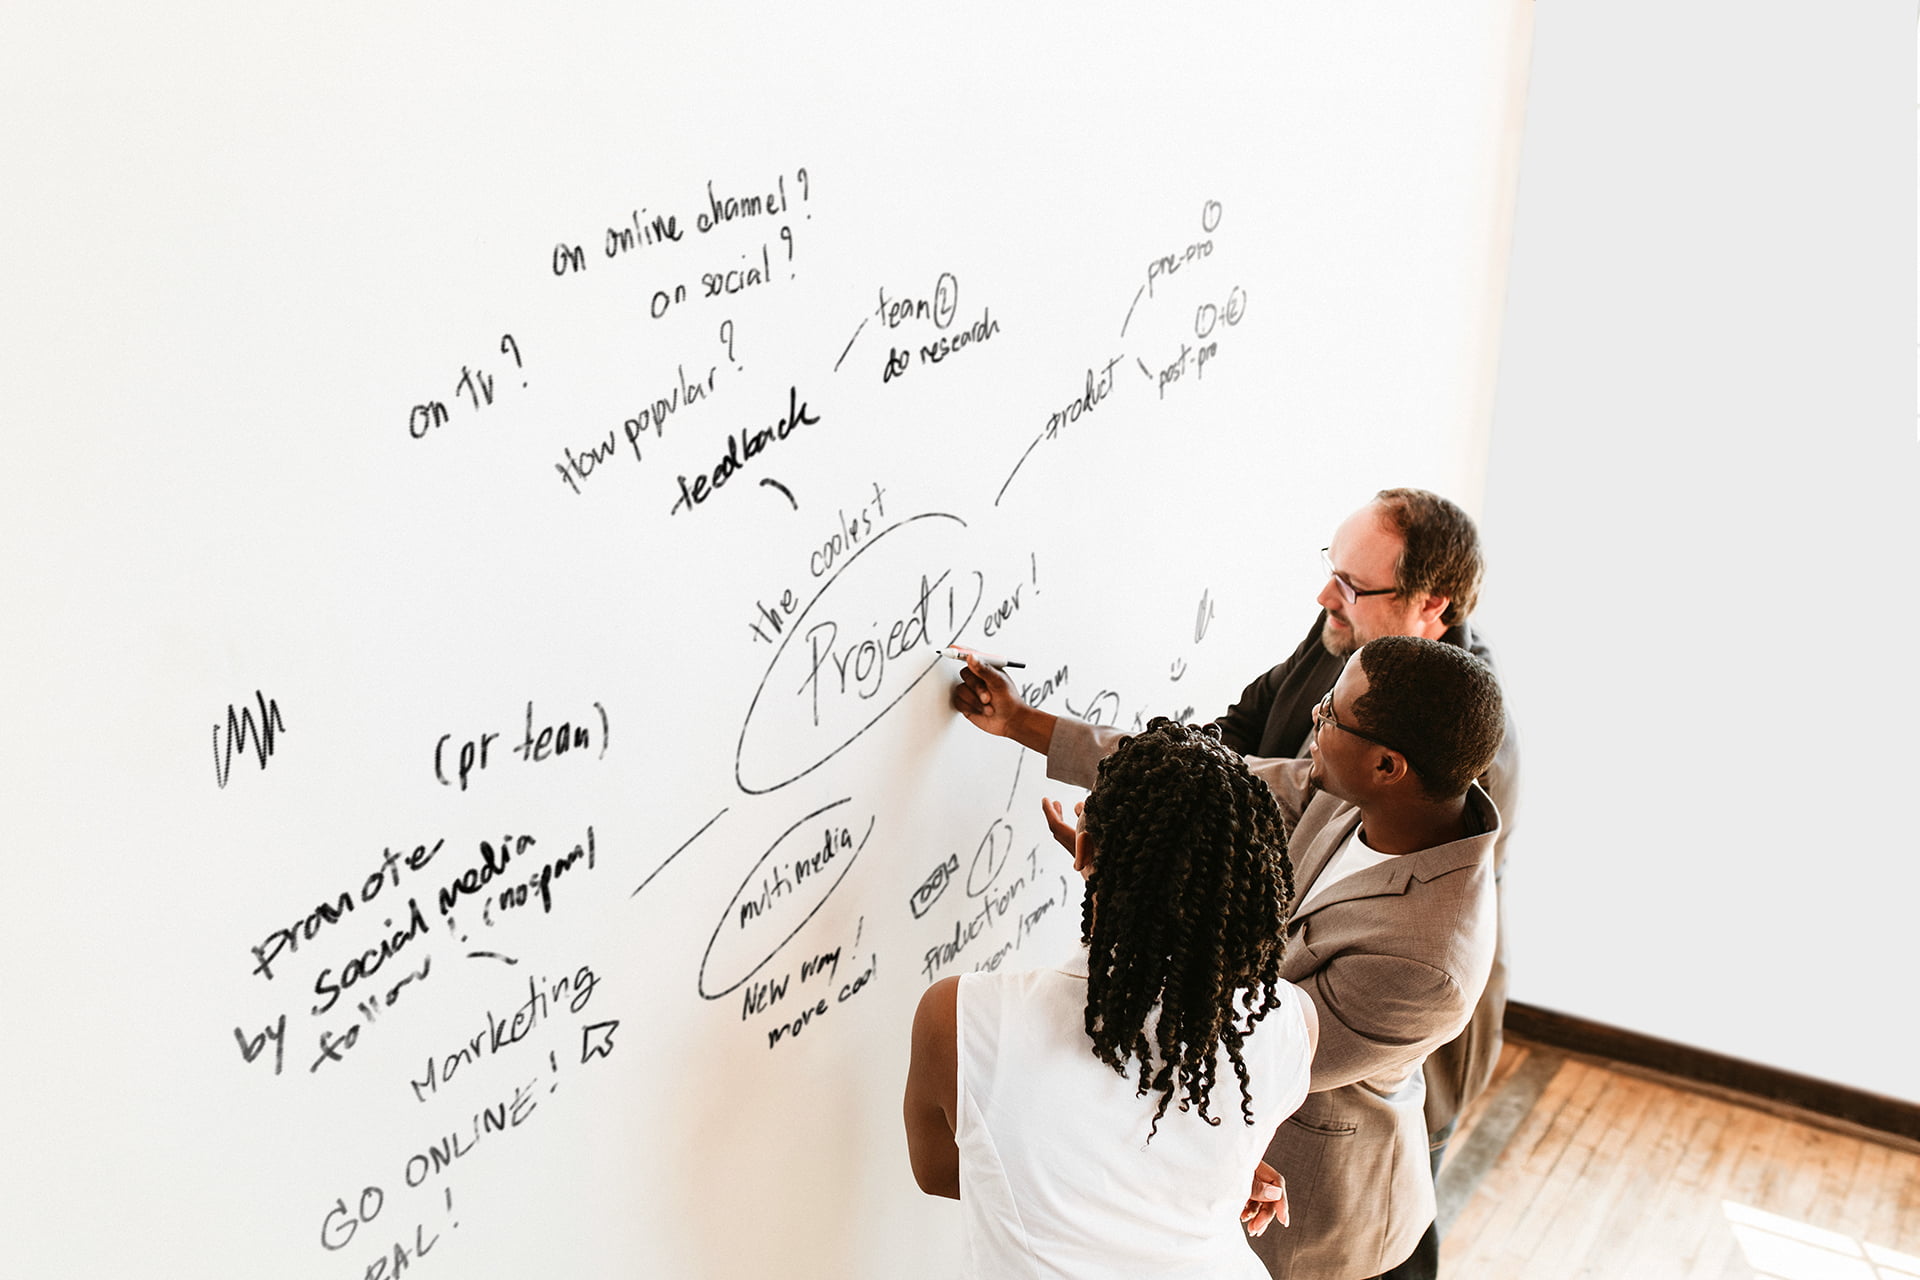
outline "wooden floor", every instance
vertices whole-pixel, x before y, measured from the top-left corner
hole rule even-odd
[[[1661,1078],[1523,1042],[1509,1041],[1493,1084],[1475,1105],[1452,1142],[1439,1180],[1443,1276],[1457,1280],[1920,1280],[1920,1153],[1705,1094]]]

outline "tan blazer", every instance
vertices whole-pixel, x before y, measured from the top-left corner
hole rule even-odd
[[[1501,820],[1491,798],[1477,784],[1469,793],[1469,815],[1479,834],[1399,857],[1341,880],[1290,922],[1282,976],[1307,992],[1320,1014],[1320,1035],[1307,1102],[1279,1129],[1266,1158],[1286,1178],[1292,1225],[1271,1227],[1251,1243],[1274,1276],[1290,1280],[1367,1280],[1406,1260],[1436,1213],[1419,1070],[1429,1050],[1454,1038],[1467,1023],[1492,966],[1497,914],[1492,862]],[[1249,767],[1272,788],[1288,826],[1298,896],[1302,902],[1334,853],[1359,825],[1358,809],[1323,793],[1307,796],[1308,759],[1249,760]],[[1090,787],[1099,761],[1123,735],[1062,718],[1049,749],[1049,777]]]

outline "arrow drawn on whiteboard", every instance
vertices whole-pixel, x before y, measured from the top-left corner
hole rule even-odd
[[[603,1057],[610,1056],[614,1046],[612,1036],[613,1031],[620,1025],[617,1019],[606,1022],[593,1024],[583,1027],[582,1050],[581,1062],[584,1063],[597,1056]]]
[[[798,510],[798,504],[791,491],[777,480],[770,478],[762,478],[759,483],[763,486],[771,486],[777,488],[782,494],[786,496],[796,511]]]

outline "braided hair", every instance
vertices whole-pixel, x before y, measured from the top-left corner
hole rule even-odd
[[[1281,816],[1270,790],[1219,740],[1217,726],[1197,727],[1157,717],[1103,761],[1084,809],[1085,829],[1095,848],[1082,910],[1082,939],[1090,949],[1085,1027],[1095,1056],[1123,1075],[1138,1060],[1138,1096],[1160,1092],[1148,1140],[1172,1101],[1217,1126],[1219,1119],[1208,1112],[1222,1045],[1240,1083],[1243,1118],[1254,1124],[1242,1042],[1280,1001],[1277,989],[1287,916],[1295,894]]]

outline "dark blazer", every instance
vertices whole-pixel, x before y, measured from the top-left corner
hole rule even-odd
[[[1326,615],[1323,609],[1294,653],[1248,685],[1238,701],[1217,720],[1226,744],[1246,756],[1290,757],[1304,754],[1315,708],[1336,681],[1346,659],[1331,656],[1320,641]],[[1433,1050],[1426,1065],[1425,1115],[1429,1134],[1443,1139],[1468,1104],[1485,1088],[1497,1062],[1508,986],[1503,924],[1498,931],[1492,967],[1482,996],[1460,1037]],[[1516,733],[1509,713],[1502,747],[1481,782],[1498,808],[1503,822],[1494,852],[1495,882],[1502,875],[1517,796],[1518,768]],[[1491,651],[1467,621],[1447,630],[1441,640],[1462,647],[1494,667]]]

